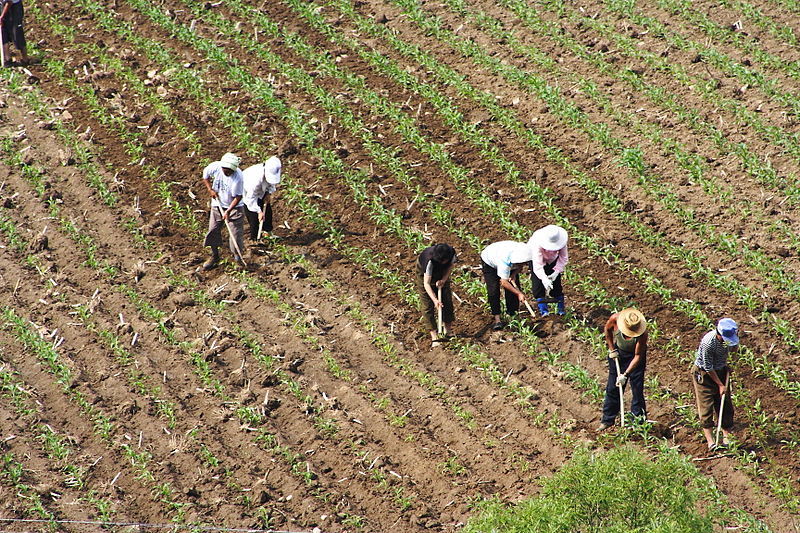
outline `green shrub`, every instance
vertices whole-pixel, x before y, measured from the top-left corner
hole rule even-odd
[[[480,514],[469,521],[464,533],[517,533],[588,533],[592,532],[615,533],[645,532],[652,533],[696,533],[713,531],[712,520],[706,517],[715,515],[701,496],[705,491],[698,481],[697,471],[676,453],[666,453],[651,461],[631,447],[622,447],[599,454],[580,451],[551,478],[543,482],[543,489],[539,497],[521,502],[510,508],[495,499],[479,504]]]

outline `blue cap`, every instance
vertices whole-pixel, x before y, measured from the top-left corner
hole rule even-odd
[[[723,339],[728,346],[735,346],[739,344],[738,329],[737,323],[732,318],[722,318],[717,325],[717,332]]]

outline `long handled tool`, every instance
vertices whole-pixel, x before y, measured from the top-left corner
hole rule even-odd
[[[720,442],[720,433],[721,433],[724,408],[730,380],[730,371],[728,371],[726,377],[725,388],[726,386],[726,393],[722,395],[720,405],[718,416],[718,422],[716,430],[715,441],[715,446],[719,446]]]
[[[533,318],[537,318],[537,316],[527,299],[525,299],[524,303],[527,309]],[[516,288],[518,288],[516,284],[513,279],[508,280],[510,281],[511,285],[515,287]]]
[[[437,332],[440,337],[444,334],[443,316],[442,293],[442,287],[438,287],[438,300],[440,305],[438,307],[437,328]]]
[[[625,427],[625,420],[624,416],[625,412],[624,405],[624,390],[622,385],[617,385],[619,391],[620,401],[620,411],[621,427]],[[621,370],[618,357],[614,358],[616,366],[617,374],[618,378],[621,374]]]
[[[229,235],[229,239],[233,242],[235,250],[241,261],[243,266],[247,267],[244,257],[234,236],[234,233],[229,221],[225,218],[221,208],[218,204],[218,208],[220,215],[225,222]]]
[[[537,316],[527,299],[524,302],[525,305],[532,317],[537,318]]]
[[[2,24],[0,24],[0,67],[5,68],[5,46],[3,42],[3,39]]]
[[[263,228],[263,218],[260,218],[259,221],[259,225],[257,235],[257,242],[260,242],[262,232]]]

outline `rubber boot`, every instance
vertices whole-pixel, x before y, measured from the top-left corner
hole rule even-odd
[[[218,263],[220,258],[219,256],[219,252],[217,248],[212,248],[212,257],[205,262],[202,266],[203,270],[210,270],[216,267]]]
[[[549,314],[548,304],[543,302],[544,298],[540,298],[538,299],[537,299],[539,311],[542,317],[548,316]]]
[[[563,295],[559,297],[558,296],[557,307],[557,311],[558,315],[565,315],[565,300]]]

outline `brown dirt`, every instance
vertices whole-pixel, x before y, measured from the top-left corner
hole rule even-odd
[[[54,516],[68,521],[100,518],[88,494],[109,502],[116,522],[168,523],[177,516],[189,523],[299,531],[454,531],[468,519],[474,499],[494,495],[511,502],[538,493],[537,479],[557,471],[579,442],[598,448],[616,444],[595,434],[601,407],[571,384],[564,372],[533,357],[513,333],[487,333],[484,304],[459,287],[456,332],[491,356],[506,379],[498,384],[451,347],[432,349],[416,312],[333,246],[278,192],[275,237],[311,265],[289,264],[273,251],[248,250],[249,276],[276,291],[276,300],[258,297],[233,269],[196,273],[205,253],[199,238],[180,226],[163,204],[139,161],[131,161],[117,132],[97,119],[80,96],[42,65],[32,65],[28,80],[71,131],[82,132],[106,183],[116,183],[121,202],[106,208],[60,139],[20,95],[3,86],[2,137],[25,132],[14,144],[26,163],[41,167],[62,215],[95,242],[98,261],[117,270],[94,269],[15,164],[1,163],[3,211],[28,242],[46,234],[47,249],[19,252],[3,233],[0,281],[8,306],[51,343],[74,376],[66,390],[9,328],[0,329],[0,362],[17,373],[39,411],[20,415],[6,394],[0,400],[1,450],[24,464],[24,479]],[[627,145],[640,145],[657,173],[695,212],[775,259],[795,278],[798,256],[764,227],[771,217],[793,224],[800,215],[780,190],[769,190],[744,176],[738,163],[672,115],[543,37],[526,32],[512,14],[492,2],[471,2],[516,31],[525,42],[559,58],[559,70],[541,75]],[[144,162],[161,170],[156,179],[175,183],[171,192],[205,224],[206,197],[199,181],[203,163],[237,147],[217,116],[173,83],[140,49],[105,30],[75,3],[38,5],[78,31],[77,43],[97,44],[161,93],[180,123],[200,140],[203,152],[195,154],[178,129],[84,48],[51,30],[44,19],[29,20],[30,40],[97,96],[101,106],[125,118],[128,131],[145,132]],[[402,38],[422,46],[480,90],[489,91],[546,140],[626,202],[628,208],[670,241],[700,253],[710,268],[730,273],[789,321],[800,315],[800,300],[779,295],[754,269],[706,244],[622,173],[605,147],[564,124],[538,99],[458,54],[419,29],[392,4],[371,0],[357,2],[358,12],[382,20]],[[649,246],[593,200],[563,170],[486,116],[485,110],[438,85],[470,121],[477,122],[521,172],[551,189],[573,225],[607,243],[632,266],[646,268],[679,296],[700,303],[709,316],[734,315],[743,325],[745,342],[757,353],[767,353],[797,380],[797,355],[732,298],[685,273],[684,265]],[[285,175],[336,221],[347,245],[378,251],[411,283],[415,251],[373,223],[339,177],[321,169],[321,161],[288,133],[287,125],[213,65],[120,0],[106,5],[204,76],[206,87],[221,104],[237,110],[249,132],[276,152],[288,140],[294,149],[283,157]],[[649,417],[658,421],[657,431],[690,457],[704,455],[703,439],[680,415],[693,400],[684,369],[703,331],[625,272],[576,245],[570,248],[570,269],[597,280],[610,296],[635,302],[661,329],[648,359],[648,375],[658,377],[662,399],[649,399]],[[797,442],[800,429],[796,400],[744,366],[736,372],[737,387],[780,426],[776,434],[762,440],[754,415],[741,417],[736,435],[764,468],[758,477],[731,457],[696,463],[737,507],[765,520],[776,531],[796,530],[797,519],[768,488],[768,476],[785,475],[796,493],[799,465],[795,452],[782,441]],[[284,3],[267,3],[259,9],[322,49],[417,119],[421,131],[435,142],[445,143],[453,158],[530,230],[551,222],[537,206],[445,125],[430,103],[376,72],[353,52],[331,44]],[[419,208],[406,209],[414,195],[301,89],[255,56],[221,37],[204,21],[196,19],[194,29],[238,58],[247,71],[271,83],[285,103],[312,116],[322,144],[337,151],[347,166],[371,171],[370,194],[385,194],[385,205],[404,213],[404,223],[456,246],[465,272],[479,263],[476,252]],[[317,72],[316,83],[338,97],[388,146],[409,162],[423,187],[457,215],[458,224],[488,242],[508,237],[488,215],[477,210],[436,163],[414,148],[339,81]],[[733,203],[753,210],[731,209],[690,182],[669,153],[607,117],[586,95],[570,88],[569,73],[594,80],[616,107],[662,125],[667,134],[714,163],[713,175],[731,189]],[[668,76],[621,57],[654,84],[670,90],[736,142],[744,142],[786,174],[800,172],[797,162]],[[540,344],[605,383],[605,363],[594,358],[591,346],[554,318]],[[426,2],[446,24],[507,63],[527,68],[525,60],[454,13]],[[62,461],[53,459],[33,430],[41,422],[71,441],[70,462],[86,468],[85,487],[66,484]],[[570,309],[598,332],[611,310],[595,307],[589,295],[567,285]],[[37,518],[22,499],[0,475],[0,509],[5,517]],[[780,123],[783,108],[747,91],[740,101],[768,122]],[[368,43],[432,85],[436,79],[376,38]],[[102,438],[89,414],[74,400],[77,393],[114,424],[108,438]],[[265,39],[263,45],[294,65],[317,71],[284,43]],[[603,40],[592,31],[542,11],[583,43]],[[691,52],[669,56],[699,78],[724,77],[692,61]],[[517,404],[505,391],[510,382],[536,389],[529,410]],[[135,361],[123,366],[100,332],[115,332]],[[701,30],[680,25],[659,9],[646,10],[697,41]],[[193,22],[181,1],[171,0],[160,5],[186,24]],[[659,53],[666,43],[639,31],[641,47]],[[151,249],[136,241],[124,225],[130,220],[146,233]],[[162,314],[157,320],[124,291],[127,286]],[[146,453],[149,481],[125,453]],[[201,379],[194,354],[207,364],[217,390]],[[327,7],[323,12],[346,33],[354,26]],[[248,409],[265,414],[257,428],[240,417]],[[373,339],[385,334],[397,357],[392,359]],[[250,338],[275,364],[266,365],[243,339]],[[374,332],[351,316],[357,306],[374,325]],[[766,50],[778,54],[782,44],[763,34]],[[627,22],[605,14],[622,33],[634,31]],[[175,423],[171,427],[158,405],[174,407]],[[80,305],[91,310],[91,328],[79,318]],[[224,4],[206,7],[236,20]],[[680,361],[666,348],[672,340],[684,356]],[[25,263],[28,253],[40,261],[40,272]],[[775,74],[786,91],[798,82]],[[592,2],[586,12],[603,12],[602,2]],[[332,372],[327,353],[347,375]],[[170,498],[157,496],[159,485],[170,488]],[[471,414],[470,422],[457,416],[458,408]]]

